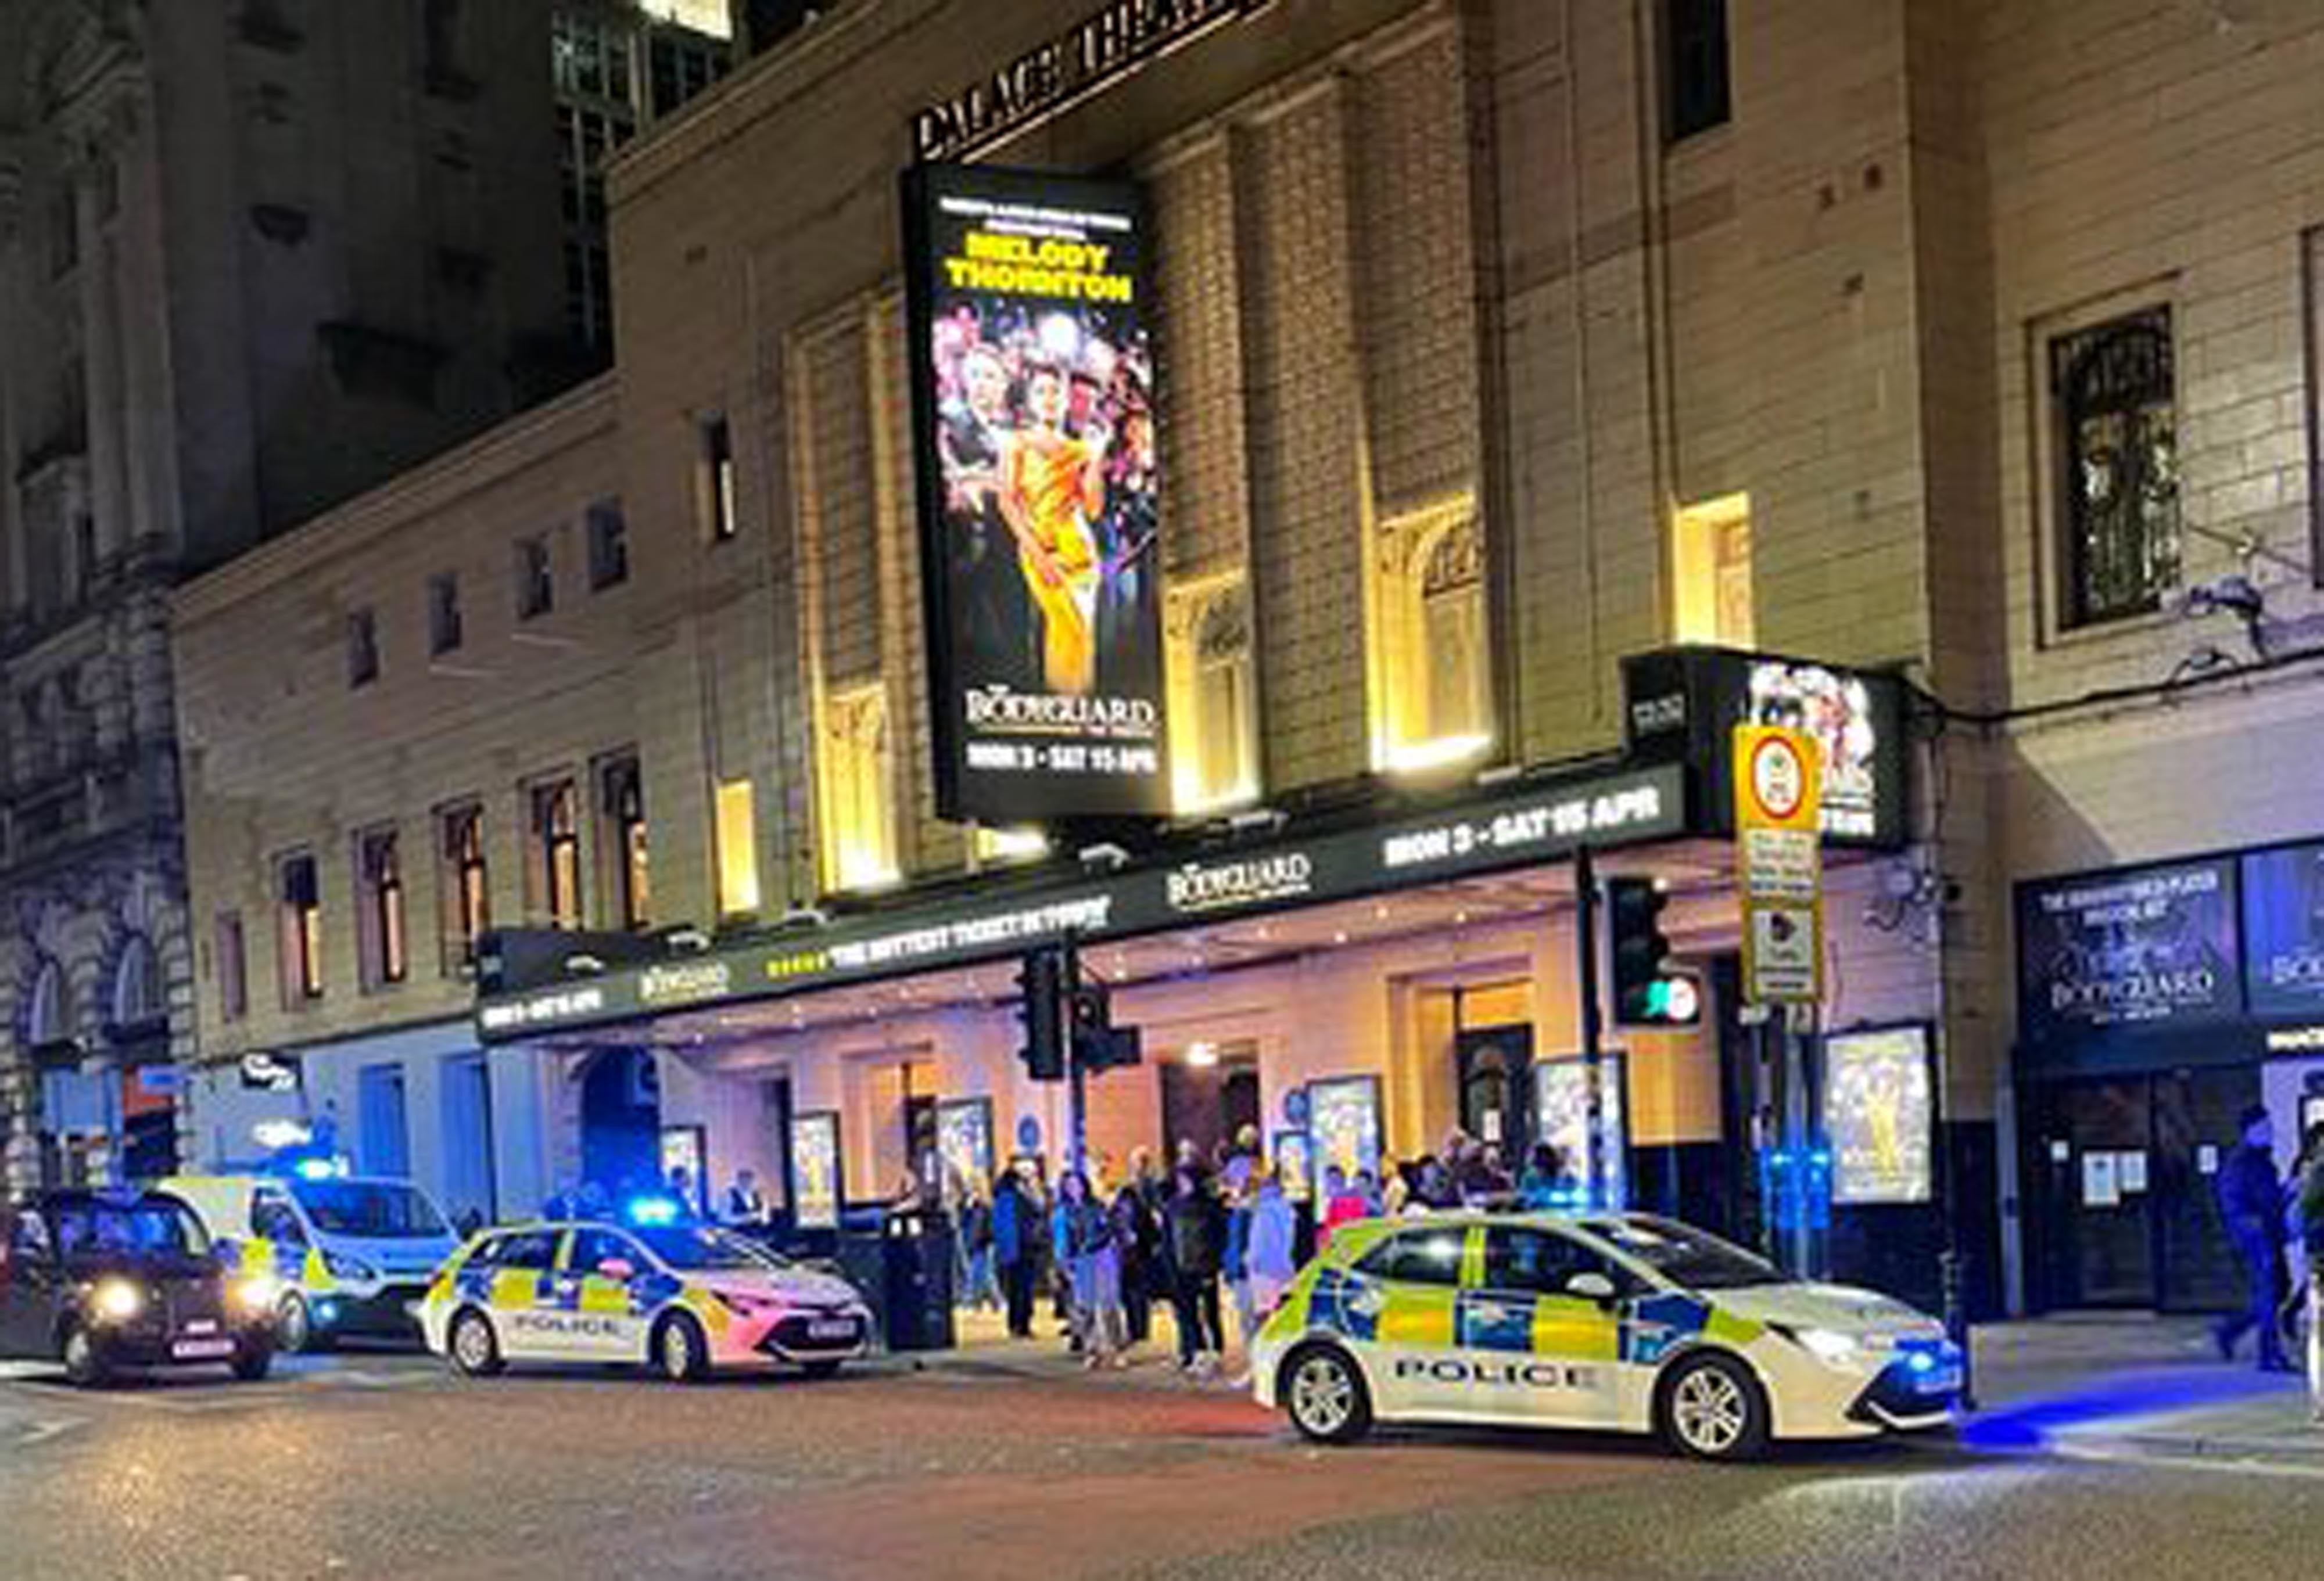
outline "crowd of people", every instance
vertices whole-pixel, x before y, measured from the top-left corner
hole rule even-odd
[[[1351,1220],[1486,1204],[1548,1208],[1572,1203],[1576,1187],[1557,1148],[1537,1144],[1517,1174],[1506,1168],[1499,1149],[1454,1132],[1442,1149],[1387,1171],[1385,1183],[1370,1170],[1327,1165],[1318,1190],[1261,1153],[1255,1127],[1207,1154],[1182,1140],[1167,1167],[1147,1147],[1134,1149],[1120,1171],[1102,1156],[1089,1172],[1067,1168],[1051,1181],[1031,1158],[1017,1159],[989,1182],[948,1181],[958,1255],[956,1287],[962,1306],[1002,1313],[1011,1337],[1033,1338],[1036,1312],[1046,1291],[1065,1341],[1092,1369],[1126,1365],[1130,1350],[1153,1339],[1157,1309],[1170,1310],[1179,1368],[1204,1377],[1224,1370],[1231,1351],[1226,1314],[1232,1312],[1235,1341],[1243,1351],[1279,1303],[1298,1268]]]

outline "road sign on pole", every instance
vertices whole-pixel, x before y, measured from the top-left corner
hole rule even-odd
[[[1740,724],[1733,731],[1735,814],[1743,929],[1743,996],[1753,1003],[1812,1004],[1821,1000],[1822,987],[1822,930],[1820,833],[1821,766],[1818,743],[1807,731],[1784,727]]]

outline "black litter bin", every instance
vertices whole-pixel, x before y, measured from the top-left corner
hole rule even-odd
[[[829,1255],[846,1282],[855,1289],[872,1311],[875,1332],[886,1337],[890,1329],[887,1241],[881,1233],[850,1230],[833,1236]]]
[[[881,1231],[883,1326],[889,1349],[895,1352],[949,1349],[955,1344],[953,1306],[954,1243],[948,1217],[938,1209],[895,1213],[888,1218]]]

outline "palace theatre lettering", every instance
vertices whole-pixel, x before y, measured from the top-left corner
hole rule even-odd
[[[1263,10],[1270,0],[1116,0],[1092,16],[947,99],[922,109],[912,118],[915,156],[925,162],[961,159],[1019,127],[1067,106],[1146,61],[1213,28]]]

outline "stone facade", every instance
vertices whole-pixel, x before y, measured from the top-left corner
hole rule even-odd
[[[0,11],[0,1117],[11,1186],[52,1172],[116,1173],[119,1123],[167,1109],[167,1095],[120,1079],[115,1062],[164,1062],[190,1053],[194,949],[185,911],[167,591],[189,571],[217,564],[518,409],[565,378],[556,300],[555,209],[545,5],[475,6],[431,33],[417,7],[330,7],[205,0],[154,7],[102,0],[13,0]],[[80,1109],[63,1147],[42,1093]]]

